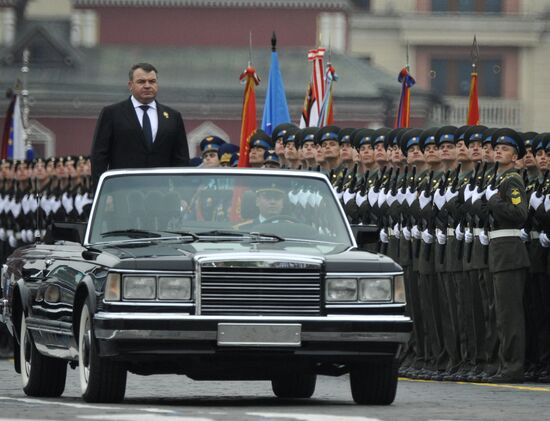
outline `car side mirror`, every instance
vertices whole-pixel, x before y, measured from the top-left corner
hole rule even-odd
[[[378,242],[379,237],[378,228],[376,225],[358,225],[352,224],[351,228],[357,243],[358,247],[361,249],[365,248],[366,244],[370,244]]]
[[[83,244],[87,223],[85,222],[54,222],[48,229],[44,241],[48,244],[52,244],[58,241],[64,241],[75,242],[81,244]]]

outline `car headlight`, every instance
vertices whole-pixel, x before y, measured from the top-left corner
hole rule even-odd
[[[326,297],[327,301],[353,301],[357,300],[357,279],[327,279],[326,284]]]
[[[155,299],[156,295],[156,278],[151,276],[123,276],[123,298],[131,300],[137,300],[141,299],[150,300]]]
[[[158,277],[158,298],[165,300],[189,300],[191,297],[191,278],[187,277]]]
[[[404,276],[402,275],[398,275],[394,277],[394,302],[399,303],[406,303],[405,287],[404,282]]]
[[[121,276],[117,273],[109,273],[107,276],[105,288],[105,294],[104,296],[106,301],[120,301],[121,297],[121,286],[120,282]]]
[[[379,279],[377,278],[373,279],[368,278],[364,279],[359,279],[359,301],[390,301],[392,298],[392,283],[390,278],[383,279],[385,278]]]

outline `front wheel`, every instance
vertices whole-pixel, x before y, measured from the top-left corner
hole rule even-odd
[[[351,394],[355,403],[362,405],[389,405],[394,401],[397,388],[397,379],[398,361],[391,359],[386,360],[380,360],[357,364],[351,367],[350,374],[350,378]]]
[[[121,365],[113,361],[102,358],[98,356],[97,349],[93,335],[92,322],[92,316],[86,303],[82,308],[79,327],[79,339],[78,343],[79,353],[79,373],[82,395],[83,399],[87,402],[102,403],[110,403],[123,401],[126,387],[127,371]]]
[[[26,395],[36,397],[57,397],[62,396],[65,386],[67,367],[67,362],[63,360],[42,355],[37,349],[27,328],[25,315],[23,314],[21,318],[19,356],[20,368],[23,390]]]
[[[396,393],[398,377],[398,362],[392,359],[392,360],[375,361],[353,365],[350,371],[350,383],[353,400],[358,404],[369,405],[389,405],[394,401]]]
[[[273,379],[272,380],[272,388],[275,395],[280,398],[309,398],[314,394],[316,383],[316,373],[292,372],[294,373],[286,373]]]

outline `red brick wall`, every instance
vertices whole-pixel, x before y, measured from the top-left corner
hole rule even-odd
[[[97,11],[100,24],[100,44],[168,45],[181,46],[247,46],[249,42],[249,32],[252,30],[253,46],[270,45],[272,30],[276,31],[279,45],[287,47],[294,46],[314,47],[316,43],[317,17],[319,10],[311,9],[280,9],[212,8],[148,8],[140,7],[130,8],[114,7],[104,8],[98,7]]]

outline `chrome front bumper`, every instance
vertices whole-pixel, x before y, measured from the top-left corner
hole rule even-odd
[[[100,312],[94,315],[94,332],[97,339],[105,341],[129,341],[133,340],[146,341],[170,340],[179,341],[219,341],[220,325],[235,325],[300,326],[300,342],[369,342],[405,344],[409,339],[412,323],[411,318],[400,315],[340,315],[317,317],[296,317],[280,316],[264,317],[242,316],[200,316],[178,313],[152,313]]]

